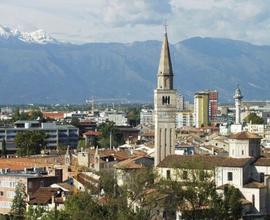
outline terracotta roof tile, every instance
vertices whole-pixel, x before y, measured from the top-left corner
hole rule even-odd
[[[141,156],[134,158],[130,158],[126,160],[120,162],[115,165],[116,168],[121,169],[139,169],[151,166],[153,165],[154,161],[152,158]]]
[[[31,197],[29,203],[32,204],[40,204],[44,205],[49,203],[50,201],[51,203],[52,196],[56,196],[54,195],[61,193],[61,190],[57,188],[45,187],[40,187]],[[62,195],[57,195],[60,196]]]
[[[102,133],[97,131],[88,131],[84,133],[83,134],[83,135],[88,136],[101,136]]]
[[[234,134],[230,135],[230,137],[228,138],[233,139],[243,140],[256,139],[261,139],[259,136],[253,133],[247,132],[241,132]]]
[[[43,156],[39,156],[37,157],[28,157],[8,158],[1,158],[0,161],[0,169],[7,168],[11,169],[12,170],[23,170],[24,168],[43,167],[58,165],[63,165],[64,163],[64,156],[47,156],[41,157]]]
[[[258,182],[254,181],[253,181],[249,183],[244,185],[244,188],[258,188],[258,189],[262,188],[266,188],[266,185],[263,183]]]
[[[268,157],[261,157],[255,162],[255,166],[270,166],[270,158]]]
[[[167,157],[162,161],[161,161],[158,167],[167,168],[176,168],[197,169],[213,169],[218,166],[223,167],[243,167],[252,159],[250,158],[246,158],[240,159],[236,158],[224,157],[217,156],[195,155],[171,155]]]

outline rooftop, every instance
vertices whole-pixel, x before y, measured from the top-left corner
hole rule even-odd
[[[119,169],[138,169],[142,168],[149,167],[153,166],[154,162],[154,159],[149,157],[140,156],[135,158],[130,158],[126,160],[120,162],[115,165],[116,168]]]
[[[257,166],[270,166],[270,158],[268,157],[260,157],[255,163],[254,165]]]
[[[233,134],[228,137],[231,139],[244,140],[257,139],[261,139],[258,135],[248,132],[238,132],[240,133]]]
[[[57,198],[61,197],[61,189],[57,188],[45,187],[40,187],[31,197],[29,203],[32,204],[45,205],[51,202],[52,196],[59,197]],[[63,200],[59,200],[59,199],[55,201],[57,202],[58,200],[58,203],[63,203]]]
[[[243,167],[252,159],[250,158],[244,158],[242,159],[226,157],[202,155],[171,155],[167,157],[162,161],[161,161],[158,167],[163,168],[174,168],[195,169],[206,169],[210,170],[215,168],[216,167]]]
[[[254,181],[253,181],[249,183],[244,185],[244,188],[258,188],[256,189],[266,188],[266,185],[263,183],[258,182]]]

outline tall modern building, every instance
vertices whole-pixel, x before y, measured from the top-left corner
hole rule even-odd
[[[165,32],[163,43],[161,51],[159,67],[157,77],[157,87],[154,93],[154,107],[155,129],[155,167],[164,159],[169,155],[174,154],[175,150],[175,138],[176,116],[176,91],[173,87],[173,72],[168,41],[167,32]]]
[[[195,127],[198,128],[208,126],[209,120],[209,94],[210,93],[202,91],[204,92],[199,92],[195,93],[194,100],[194,117]]]
[[[209,101],[209,119],[211,122],[215,122],[217,120],[218,106],[218,91],[214,90],[212,91],[208,91]]]

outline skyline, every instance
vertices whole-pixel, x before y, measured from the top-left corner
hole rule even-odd
[[[61,40],[75,43],[96,42],[129,42],[151,40],[161,40],[160,34],[164,29],[163,24],[167,21],[170,38],[172,43],[174,43],[194,36],[226,38],[246,41],[254,44],[265,45],[270,45],[269,33],[270,21],[270,5],[264,0],[253,1],[237,0],[207,0],[203,1],[195,0],[186,1],[182,0],[173,0],[167,1],[157,0],[136,0],[138,1],[116,0],[110,1],[106,0],[94,1],[78,0],[76,3],[70,0],[58,0],[57,2],[50,0],[30,0],[26,1],[18,0],[1,0],[0,5],[1,21],[0,25],[16,28],[22,31],[33,31],[39,29],[43,29],[55,38]]]

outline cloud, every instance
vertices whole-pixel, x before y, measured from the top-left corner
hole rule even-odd
[[[146,0],[148,1],[142,0],[131,1],[129,0],[118,0],[112,1],[108,0],[104,12],[104,17],[103,21],[107,24],[114,26],[120,26],[144,24],[146,25],[153,24],[153,25],[162,23],[165,19],[171,12],[171,6],[168,1]]]
[[[53,37],[75,42],[96,41],[111,41],[130,42],[138,40],[161,39],[163,30],[162,24],[167,20],[169,27],[170,40],[176,42],[194,36],[205,36],[229,38],[243,40],[259,44],[270,44],[270,4],[265,0],[165,0],[61,0],[1,0],[0,4],[1,24],[19,28],[25,31],[32,31],[40,28],[52,33]]]

